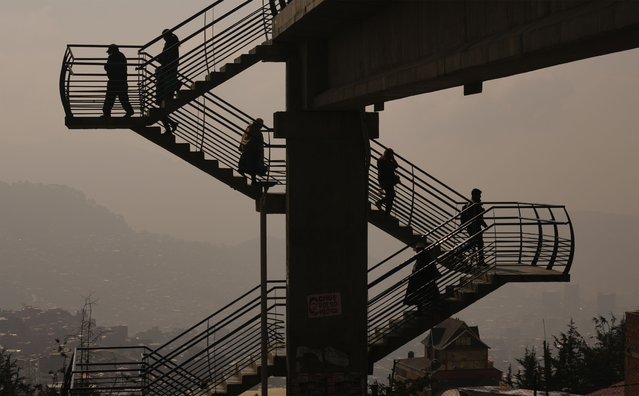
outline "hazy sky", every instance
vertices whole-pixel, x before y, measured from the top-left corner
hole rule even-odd
[[[2,61],[0,81],[0,115],[3,120],[0,137],[0,180],[65,184],[81,190],[97,202],[124,216],[135,229],[169,234],[184,238],[229,244],[258,236],[258,220],[252,201],[129,131],[67,131],[57,88],[61,62],[66,43],[120,43],[141,44],[210,3],[209,1],[107,0],[1,0],[0,5],[0,57]],[[464,194],[476,186],[482,189],[485,201],[511,200],[563,204],[569,209],[639,215],[639,50],[632,50],[484,83],[484,93],[465,98],[459,88],[388,103],[381,115],[381,141]],[[260,64],[214,91],[249,113],[272,121],[272,113],[284,109],[283,64]],[[273,233],[283,235],[281,216],[273,222]]]

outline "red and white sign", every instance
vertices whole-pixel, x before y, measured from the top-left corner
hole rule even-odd
[[[307,298],[308,312],[308,318],[317,318],[341,315],[342,311],[341,306],[341,300],[340,293],[328,293],[324,294],[309,295]]]

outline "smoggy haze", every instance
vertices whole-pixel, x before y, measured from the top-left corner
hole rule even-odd
[[[205,6],[209,1],[105,0],[1,0],[0,5],[0,57],[3,71],[0,80],[0,116],[3,121],[0,136],[0,182],[27,181],[65,184],[81,190],[101,204],[124,216],[135,229],[170,234],[181,238],[224,243],[255,238],[258,233],[258,219],[251,201],[129,131],[67,131],[58,91],[58,76],[66,43],[120,43],[141,44]],[[387,109],[381,113],[381,141],[449,185],[465,193],[476,186],[484,191],[484,200],[514,200],[566,204],[569,209],[639,215],[639,104],[639,50],[633,50],[485,83],[483,94],[465,98],[459,88],[385,104]],[[271,121],[273,111],[284,110],[284,67],[279,64],[259,64],[214,92],[251,114]],[[271,221],[273,234],[283,235],[282,216]]]

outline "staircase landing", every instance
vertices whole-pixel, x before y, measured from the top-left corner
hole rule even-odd
[[[97,117],[65,117],[65,125],[70,129],[132,129],[144,127],[148,122],[147,117],[125,117],[121,116],[117,117]]]
[[[550,270],[543,267],[526,265],[498,265],[488,273],[493,274],[496,280],[504,283],[513,282],[570,282],[570,274],[565,274],[556,270]]]

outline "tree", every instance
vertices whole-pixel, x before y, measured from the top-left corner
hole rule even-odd
[[[542,378],[542,368],[538,360],[536,351],[534,347],[529,350],[527,346],[525,349],[524,357],[516,360],[522,366],[522,370],[519,370],[515,375],[515,380],[516,384],[519,388],[538,389]]]
[[[508,369],[506,375],[504,379],[505,384],[512,388],[514,386],[512,369],[512,365],[510,364],[509,363]]]
[[[552,358],[552,366],[554,374],[552,380],[553,386],[560,390],[567,389],[573,391],[581,390],[584,371],[584,348],[587,346],[583,338],[577,329],[573,319],[571,319],[566,333],[560,333],[559,337],[554,336],[554,347],[557,352],[556,356]]]
[[[24,378],[20,376],[20,371],[16,361],[12,358],[11,354],[2,349],[0,352],[0,396],[16,396],[29,395],[33,394],[33,389],[27,384],[25,382]]]
[[[516,374],[516,385],[522,388],[536,388],[540,390],[547,389],[551,391],[564,390],[578,394],[586,394],[609,386],[624,379],[624,360],[625,324],[623,320],[618,323],[612,314],[610,319],[600,316],[592,319],[595,326],[595,334],[592,338],[593,342],[589,345],[579,332],[571,318],[567,331],[553,337],[554,353],[545,341],[543,345],[543,367],[538,360],[535,349],[526,347],[524,357],[516,360],[524,369]]]
[[[623,319],[619,324],[613,314],[609,320],[602,316],[593,318],[595,328],[594,345],[583,350],[585,364],[583,377],[585,390],[593,390],[600,389],[620,381],[624,379],[624,366],[625,322]]]

